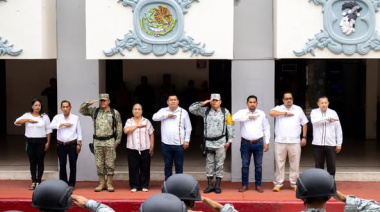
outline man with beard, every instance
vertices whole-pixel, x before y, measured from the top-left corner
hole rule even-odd
[[[269,148],[270,130],[270,126],[266,117],[265,113],[257,108],[258,103],[257,101],[257,97],[253,95],[247,97],[247,109],[242,109],[237,112],[231,117],[234,122],[240,122],[241,136],[241,147],[240,147],[242,162],[242,186],[239,190],[239,192],[244,192],[248,190],[249,170],[250,163],[251,159],[252,154],[254,158],[255,170],[255,190],[260,193],[264,191],[261,186],[262,172],[262,164],[263,152],[267,152]]]

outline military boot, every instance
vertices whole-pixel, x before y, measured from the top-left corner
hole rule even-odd
[[[213,182],[213,178],[214,178],[213,176],[209,176],[208,178],[207,176],[208,182],[208,186],[204,191],[204,193],[209,193],[213,191],[214,191]]]
[[[114,192],[114,188],[112,184],[112,181],[113,175],[107,175],[107,188],[108,192]]]
[[[222,178],[218,177],[216,177],[216,181],[214,190],[216,194],[217,192],[218,194],[221,193],[220,184]]]
[[[99,192],[103,190],[104,188],[105,190],[105,175],[99,175],[99,184],[95,189],[94,188],[95,192]]]

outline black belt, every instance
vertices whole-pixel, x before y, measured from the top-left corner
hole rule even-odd
[[[110,139],[115,137],[113,135],[107,136],[99,137],[95,135],[93,135],[93,139],[100,140],[101,141],[105,140],[109,140]]]
[[[264,138],[262,137],[261,137],[255,140],[249,140],[242,137],[241,136],[241,140],[248,143],[254,144],[258,142]]]
[[[66,142],[58,141],[57,139],[57,144],[61,144],[65,146],[66,145],[68,145],[73,144],[77,142],[76,138],[75,140],[69,141],[70,142]]]
[[[211,137],[205,137],[205,140],[211,141],[215,141],[219,140],[227,135],[220,135],[222,136],[215,137],[209,138]]]

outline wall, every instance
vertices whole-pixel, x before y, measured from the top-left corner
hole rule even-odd
[[[14,44],[14,49],[24,49],[18,57],[6,55],[0,57],[2,58],[9,59],[45,59],[56,58],[56,1],[48,0],[20,0],[14,1],[0,2],[0,13],[3,18],[0,19],[0,37],[8,40],[8,44]]]
[[[32,99],[37,98],[41,100],[46,113],[47,111],[47,98],[41,96],[41,91],[47,87],[49,87],[49,79],[56,76],[56,60],[6,60],[6,89],[7,97],[6,101],[7,113],[7,135],[23,135],[25,131],[25,127],[18,127],[13,124],[16,119],[26,112],[29,112]]]
[[[294,49],[302,48],[310,38],[312,38],[323,29],[323,20],[322,5],[315,5],[313,1],[303,0],[289,0],[285,1],[281,0],[274,0],[275,8],[274,16],[275,28],[275,57],[278,58],[379,58],[379,53],[372,50],[366,55],[355,54],[351,56],[346,56],[344,53],[337,55],[331,52],[326,48],[322,50],[316,48],[315,51],[316,56],[313,56],[309,53],[301,57],[297,57],[293,52]],[[380,15],[378,11],[376,14],[376,30],[380,31]],[[340,17],[338,17],[339,21]]]
[[[274,75],[275,71],[273,53],[273,5],[272,1],[252,0],[248,1],[240,0],[235,1],[234,32],[234,59],[232,63],[232,113],[236,113],[238,110],[246,108],[246,98],[250,95],[256,95],[258,98],[258,109],[262,110],[267,114],[270,109],[274,107]],[[240,126],[237,122],[235,128],[235,137],[232,146],[232,163],[231,167],[232,171],[232,181],[241,181]],[[264,156],[263,161],[263,182],[273,181],[274,172],[274,158],[273,151],[274,147],[273,140],[273,133],[272,134],[269,150]],[[250,181],[254,181],[254,167],[252,162],[250,168]],[[272,132],[274,133],[273,118],[268,117]]]
[[[233,55],[233,0],[206,0],[192,3],[187,14],[184,15],[185,26],[184,30],[186,34],[193,37],[196,42],[201,42],[206,44],[205,48],[211,50],[215,51],[214,55],[206,58],[221,59],[232,59]],[[116,38],[123,38],[130,30],[134,31],[132,7],[124,7],[119,1],[87,0],[86,3],[87,59],[109,59],[104,55],[102,51],[114,47]],[[118,54],[110,58],[113,59],[157,59],[153,54],[143,55],[134,48],[130,53],[127,49],[124,49],[125,56]],[[180,48],[177,54],[161,56],[160,59],[195,59],[200,57],[191,57],[189,52],[183,53]]]

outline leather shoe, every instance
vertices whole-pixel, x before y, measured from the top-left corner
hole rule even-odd
[[[248,190],[248,187],[246,186],[242,186],[239,190],[239,192],[244,192]]]
[[[264,191],[261,186],[255,186],[255,190],[260,193],[263,193]]]

